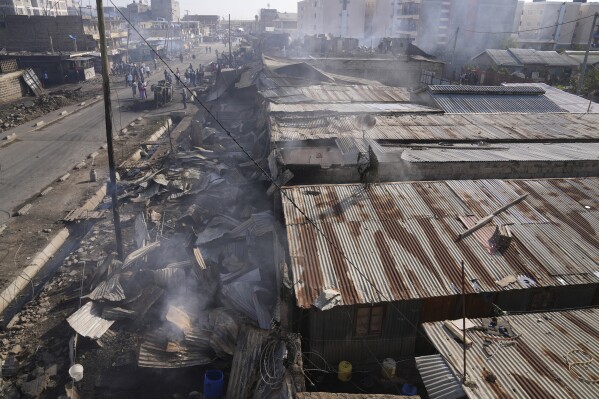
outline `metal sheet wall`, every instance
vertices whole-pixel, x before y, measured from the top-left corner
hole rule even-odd
[[[417,334],[416,327],[419,322],[419,316],[422,304],[420,300],[411,300],[386,304],[385,317],[381,337],[359,338],[353,336],[355,310],[356,306],[340,306],[327,311],[313,311],[310,317],[310,335],[309,339],[310,347],[310,360],[322,367],[321,355],[332,369],[336,369],[338,362],[342,360],[375,362],[390,357],[396,357],[414,354]]]

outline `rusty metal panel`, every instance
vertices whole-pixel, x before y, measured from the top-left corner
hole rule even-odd
[[[461,291],[460,262],[464,260],[468,279],[466,293],[489,292],[528,288],[526,284],[514,283],[504,286],[497,282],[508,276],[523,276],[533,281],[538,287],[598,283],[599,279],[597,251],[599,244],[596,233],[599,223],[599,211],[581,205],[599,194],[598,178],[577,179],[456,181],[373,184],[367,188],[358,184],[301,186],[284,188],[283,207],[285,216],[295,294],[300,307],[310,308],[324,289],[334,289],[341,292],[341,305],[382,302],[455,295]],[[493,222],[470,237],[457,241],[457,237],[481,218],[524,193],[530,194],[526,200],[494,218]],[[507,224],[515,237],[503,253],[492,253],[488,242],[498,224]]]
[[[489,339],[484,331],[475,329],[467,331],[467,337],[474,342],[467,350],[468,359],[466,371],[470,384],[462,385],[468,397],[484,399],[492,399],[510,397],[526,399],[549,398],[597,398],[597,384],[592,382],[599,373],[599,362],[589,360],[597,357],[599,352],[599,310],[595,309],[580,310],[505,316],[518,338],[508,341],[492,341],[490,347],[484,343]],[[463,373],[462,355],[463,347],[448,331],[441,322],[423,324],[424,330],[446,362],[455,377]],[[483,320],[470,320],[481,327]],[[492,374],[495,378],[493,383],[488,376]]]
[[[271,140],[275,142],[324,139],[334,139],[340,137],[367,138],[377,140],[389,140],[409,142],[417,142],[422,141],[431,142],[498,140],[509,142],[518,142],[524,140],[595,140],[599,138],[599,130],[592,126],[593,123],[599,124],[599,114],[578,119],[573,119],[566,113],[550,114],[448,114],[440,115],[416,113],[408,115],[398,113],[391,115],[377,115],[374,127],[364,130],[353,115],[321,116],[315,115],[309,116],[294,114],[283,114],[271,115]]]

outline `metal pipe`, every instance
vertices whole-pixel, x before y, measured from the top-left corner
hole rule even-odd
[[[496,210],[492,213],[479,220],[475,225],[459,235],[458,237],[458,241],[470,235],[492,221],[494,217],[510,208],[511,207],[519,203],[525,199],[529,194],[524,194],[515,200],[507,204]]]
[[[103,0],[96,0],[98,17],[98,26],[100,38],[100,45],[102,64],[103,90],[104,96],[105,118],[108,158],[109,162],[109,173],[110,177],[109,192],[111,196],[117,252],[120,260],[124,259],[123,252],[122,235],[120,221],[120,217],[118,209],[118,202],[116,188],[116,168],[115,164],[112,134],[112,115],[110,94],[109,69],[107,53]]]

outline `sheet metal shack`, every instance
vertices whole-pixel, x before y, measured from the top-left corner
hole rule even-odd
[[[410,355],[423,348],[417,347],[416,326],[424,322],[453,319],[461,316],[461,261],[465,261],[467,312],[470,317],[491,316],[495,305],[506,311],[535,311],[586,306],[599,303],[598,291],[599,275],[597,260],[599,217],[598,203],[599,178],[579,179],[495,180],[394,183],[363,185],[329,185],[284,187],[283,204],[289,249],[290,283],[296,305],[292,319],[306,339],[307,351],[318,353],[330,362]],[[524,194],[529,194],[524,201],[510,208],[474,234],[459,241],[458,236],[485,216]],[[502,246],[496,245],[500,226],[505,226],[510,236]],[[316,224],[317,228],[292,205],[292,201]]]
[[[473,342],[467,349],[467,365],[466,372],[469,383],[462,386],[455,377],[463,374],[463,346],[452,337],[442,323],[425,323],[423,328],[441,355],[417,358],[416,363],[431,399],[450,399],[457,396],[443,395],[455,388],[463,388],[469,399],[486,399],[595,398],[599,397],[597,378],[599,374],[599,364],[596,360],[599,355],[599,309],[591,309],[520,315],[515,315],[499,318],[499,322],[506,323],[511,331],[511,338],[494,335],[487,327],[488,320],[471,320],[476,328],[467,330],[467,338]],[[437,361],[449,365],[449,373],[442,372],[443,367],[428,367],[437,356]],[[440,390],[440,382],[445,386]]]

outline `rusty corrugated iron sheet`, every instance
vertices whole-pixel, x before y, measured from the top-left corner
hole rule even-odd
[[[370,102],[366,103],[297,103],[287,104],[289,103],[280,104],[270,103],[268,109],[270,113],[291,114],[313,113],[324,114],[359,114],[374,113],[378,114],[409,113],[415,113],[419,112],[426,113],[441,113],[441,110],[436,109],[416,104],[404,103],[387,103]]]
[[[381,302],[456,295],[461,285],[460,262],[465,260],[468,282],[466,292],[496,292],[504,290],[528,288],[526,284],[514,283],[502,288],[497,282],[507,276],[526,276],[538,286],[550,286],[599,283],[599,260],[597,256],[599,220],[596,199],[599,195],[599,178],[582,178],[578,179],[494,180],[372,184],[367,190],[361,185],[334,185],[284,187],[283,202],[292,270],[293,284],[299,307],[309,308],[324,289],[332,288],[341,292],[341,305]],[[526,193],[527,199],[496,217],[489,226],[458,242],[457,237],[484,216]],[[488,242],[498,224],[508,225],[514,237],[505,253],[492,253]],[[286,196],[291,198],[328,238],[324,237],[291,203]],[[344,257],[351,259],[353,267]]]
[[[409,102],[410,98],[409,90],[402,88],[385,86],[359,85],[313,85],[304,87],[293,86],[289,87],[278,87],[271,89],[260,91],[260,95],[271,102],[280,104],[301,102],[310,103],[347,103],[370,102]]]
[[[467,337],[474,342],[467,350],[467,378],[470,383],[462,386],[469,398],[486,399],[506,398],[521,399],[556,398],[597,398],[599,391],[596,381],[599,371],[599,364],[596,359],[599,355],[599,309],[586,309],[581,310],[513,315],[502,318],[509,322],[515,334],[519,335],[518,339],[508,340],[489,339],[486,332],[474,329],[467,332]],[[448,331],[441,322],[423,324],[423,328],[437,349],[446,360],[453,374],[460,377],[463,372],[463,347]],[[476,324],[482,327],[482,320],[471,320]],[[491,341],[490,345],[484,341]]]
[[[579,114],[557,113],[529,114],[516,113],[514,114],[437,114],[377,115],[374,127],[367,129],[365,134],[369,139],[386,140],[443,142],[454,141],[505,141],[540,140],[545,141],[562,140],[586,141],[599,139],[599,131],[596,127],[599,123],[599,114]],[[355,116],[314,117],[277,115],[270,117],[271,142],[325,139],[332,139],[345,136],[360,138],[364,137],[364,128],[357,121]]]

